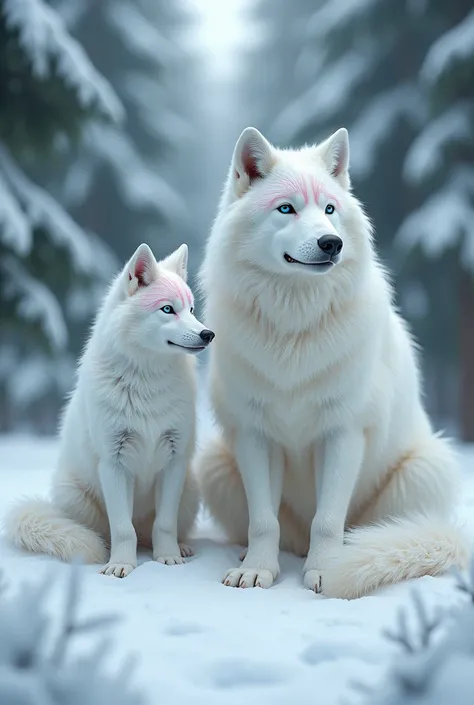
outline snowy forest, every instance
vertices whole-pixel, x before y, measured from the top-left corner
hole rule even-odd
[[[202,505],[184,564],[166,565],[140,547],[136,569],[122,581],[99,573],[99,565],[70,565],[52,556],[29,554],[5,539],[5,519],[11,503],[26,491],[40,505],[58,461],[57,425],[94,315],[109,282],[142,242],[147,242],[159,260],[183,243],[188,243],[190,284],[197,294],[196,277],[237,138],[246,126],[256,126],[274,145],[285,148],[318,142],[342,126],[349,130],[352,188],[374,223],[378,253],[393,280],[397,304],[419,345],[426,405],[436,429],[446,429],[460,458],[462,493],[453,528],[474,536],[474,14],[471,0],[0,0],[0,464],[2,487],[0,494],[0,705],[157,705],[317,702],[326,705],[443,705],[453,699],[460,705],[472,705],[474,688],[474,560],[466,571],[410,573],[411,578],[356,599],[338,599],[303,588],[301,552],[280,551],[280,573],[271,589],[232,589],[221,578],[243,549],[227,540]],[[197,446],[212,426],[205,396],[197,394]],[[416,535],[413,543],[426,563],[439,561],[437,523],[431,552]],[[46,542],[67,529],[54,514]],[[403,551],[391,541],[394,557],[393,573],[403,564]],[[408,497],[398,465],[390,472]],[[359,571],[378,561],[375,548]],[[34,519],[29,526],[33,543],[40,533]],[[206,381],[206,352],[198,368]],[[166,433],[174,456],[173,430]],[[203,305],[196,294],[197,317]]]
[[[319,141],[341,125],[350,131],[353,187],[374,221],[380,256],[393,273],[398,303],[421,346],[427,405],[436,423],[464,440],[474,440],[474,17],[470,0],[447,3],[440,0],[292,0],[249,0],[229,3],[152,0],[0,0],[1,110],[0,127],[0,250],[1,258],[0,425],[2,433],[19,430],[43,434],[55,433],[59,410],[72,383],[75,364],[104,286],[138,244],[146,240],[160,257],[182,242],[188,242],[192,274],[199,264],[235,140],[246,125],[254,125],[279,147]]]

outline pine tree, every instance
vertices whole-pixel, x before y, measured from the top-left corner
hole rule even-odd
[[[185,205],[182,197],[170,184],[171,158],[187,127],[171,105],[172,91],[169,84],[180,66],[181,51],[173,39],[176,24],[180,22],[179,3],[170,3],[163,0],[103,0],[93,3],[82,0],[62,0],[60,9],[71,31],[84,45],[95,64],[108,79],[124,104],[126,117],[123,129],[112,125],[92,126],[86,135],[86,149],[79,158],[72,160],[65,181],[65,197],[75,216],[84,227],[100,234],[124,261],[141,241],[148,241],[159,258],[177,245],[185,219]]]
[[[15,409],[30,407],[32,402],[56,389],[62,394],[69,385],[71,371],[65,351],[68,343],[68,307],[86,285],[89,295],[108,273],[114,260],[98,239],[85,233],[68,215],[51,194],[32,180],[69,147],[78,141],[85,125],[104,120],[108,122],[121,119],[121,104],[106,80],[95,70],[80,45],[71,38],[57,13],[42,0],[0,0],[0,101],[2,108],[0,115],[0,293],[2,328],[0,348],[0,423],[4,431],[15,422]],[[50,419],[46,403],[42,409],[42,419]],[[83,295],[81,304],[90,312]]]
[[[409,215],[400,228],[400,238],[405,246],[421,250],[428,259],[425,266],[429,272],[435,267],[440,277],[431,277],[427,283],[431,297],[448,298],[453,329],[449,329],[453,339],[457,341],[460,368],[459,381],[461,433],[464,440],[474,441],[474,140],[474,101],[473,86],[474,64],[474,12],[470,0],[464,0],[451,4],[436,0],[424,8],[438,30],[421,66],[419,76],[428,108],[429,119],[412,144],[405,162],[404,175],[411,188],[415,187],[422,198],[421,206]],[[446,316],[444,320],[438,316],[436,330],[438,337],[446,337]],[[451,315],[457,309],[458,317]]]

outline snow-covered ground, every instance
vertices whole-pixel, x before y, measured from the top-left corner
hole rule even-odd
[[[136,667],[132,681],[147,697],[150,704],[236,705],[270,702],[274,705],[309,702],[324,705],[364,702],[352,683],[376,683],[396,651],[396,647],[383,636],[383,630],[394,626],[399,607],[408,604],[409,591],[414,585],[422,592],[428,605],[444,606],[460,601],[451,578],[427,578],[381,591],[375,595],[354,601],[330,600],[303,589],[301,581],[302,560],[283,554],[281,578],[270,590],[241,590],[224,587],[220,582],[225,569],[238,563],[239,547],[227,545],[204,516],[192,543],[196,556],[185,565],[169,567],[154,563],[148,554],[141,555],[138,568],[123,581],[99,575],[95,566],[82,567],[83,581],[81,612],[84,616],[115,613],[119,618],[111,630],[110,668],[115,670],[133,653],[136,657]],[[23,494],[42,494],[46,492],[57,453],[56,441],[17,436],[0,439],[0,467],[1,477],[0,516],[11,500]],[[25,555],[0,542],[1,571],[10,593],[14,595],[22,581],[40,582],[48,572],[57,580],[48,602],[52,613],[60,611],[69,567],[49,558]],[[466,478],[461,517],[474,532],[474,472],[474,449],[464,448],[461,452]],[[77,644],[77,650],[91,649],[97,638],[89,635]]]

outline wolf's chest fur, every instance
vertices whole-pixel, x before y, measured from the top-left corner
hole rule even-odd
[[[284,320],[277,326],[264,325],[261,320],[249,330],[249,320],[227,312],[226,326],[227,334],[220,335],[214,353],[214,361],[221,372],[220,377],[230,395],[228,399],[238,410],[240,418],[246,418],[251,425],[288,447],[310,444],[330,431],[347,422],[362,412],[370,386],[369,377],[373,366],[374,346],[376,340],[370,315],[361,306],[355,313],[349,305],[347,310],[312,325],[310,321],[299,331],[284,334]],[[246,344],[251,334],[251,345]],[[231,316],[233,325],[228,325]]]

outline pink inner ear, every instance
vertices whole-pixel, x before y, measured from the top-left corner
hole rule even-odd
[[[251,182],[264,176],[261,173],[258,168],[257,163],[255,156],[252,152],[249,145],[246,145],[243,150],[242,155],[242,160],[244,167],[245,171],[249,177]]]
[[[138,280],[139,285],[143,286],[149,283],[145,275],[148,269],[148,264],[147,260],[142,258],[138,258],[135,264],[135,270],[134,272],[135,276]]]

